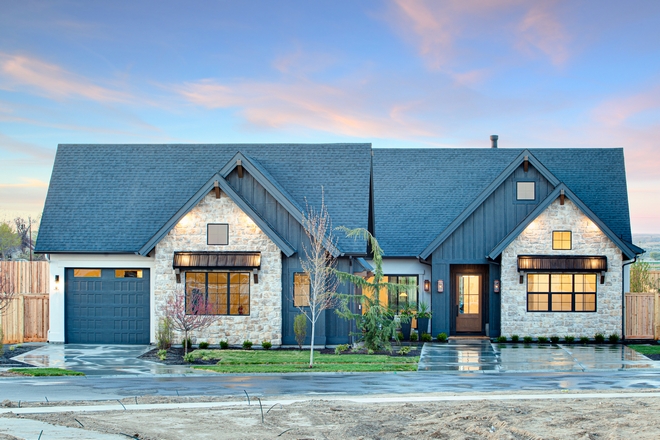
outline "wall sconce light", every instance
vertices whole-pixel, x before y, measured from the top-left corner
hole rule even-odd
[[[55,275],[55,282],[58,283],[59,283],[60,279],[60,275]]]
[[[525,276],[524,272],[520,271],[522,272],[518,272],[520,273],[519,282],[519,284],[524,284],[524,274]]]
[[[181,280],[180,269],[176,268],[178,269],[175,269],[176,281],[177,284],[180,284],[181,282]]]
[[[494,293],[500,293],[500,280],[494,280]]]
[[[601,271],[600,278],[600,284],[604,284],[605,282],[605,273],[606,273],[605,271]]]
[[[257,284],[258,284],[259,281],[258,276],[258,271],[255,267],[255,269],[253,269],[253,275],[254,283]]]
[[[442,279],[439,279],[437,282],[437,292],[439,293],[443,293],[444,291],[444,283]]]
[[[426,292],[430,292],[431,284],[430,280],[424,280],[424,291]]]

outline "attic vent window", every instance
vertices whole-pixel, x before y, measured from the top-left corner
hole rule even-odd
[[[207,224],[207,245],[228,245],[228,224]]]
[[[517,184],[516,199],[519,201],[532,201],[536,199],[535,188],[535,182],[530,182],[519,181]]]

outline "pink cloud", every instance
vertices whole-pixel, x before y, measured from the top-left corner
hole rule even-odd
[[[72,73],[56,65],[48,63],[32,57],[0,53],[0,88],[13,91],[19,88],[29,88],[39,95],[57,99],[72,98],[82,98],[104,103],[115,102],[124,102],[130,99],[130,95],[124,92],[96,85],[91,81],[83,76]]]
[[[626,123],[629,119],[633,117],[651,110],[660,110],[660,86],[656,86],[642,92],[626,96],[618,97],[605,101],[595,108],[592,113],[594,118],[601,123],[611,127],[616,127]]]
[[[554,2],[530,2],[531,8],[528,10],[518,28],[520,39],[519,47],[523,50],[527,50],[531,48],[539,51],[546,55],[554,65],[563,65],[569,59],[569,46],[571,38],[553,10]]]
[[[415,103],[404,104],[394,103],[386,104],[384,109],[373,107],[373,99],[363,93],[361,83],[336,86],[317,83],[302,79],[289,83],[244,82],[231,84],[223,84],[213,80],[204,80],[175,87],[176,91],[191,103],[208,108],[236,108],[250,124],[269,128],[300,127],[350,136],[380,138],[388,137],[401,139],[419,136],[433,136],[435,131],[406,116],[406,111],[414,109]]]
[[[38,159],[49,161],[53,160],[55,153],[54,149],[45,148],[31,143],[20,141],[0,133],[0,151],[4,151],[15,154],[22,155],[26,155]]]

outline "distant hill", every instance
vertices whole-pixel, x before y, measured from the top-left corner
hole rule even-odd
[[[642,259],[646,261],[660,261],[660,234],[633,234],[633,240],[634,244],[641,247],[645,249],[646,253],[642,255]]]

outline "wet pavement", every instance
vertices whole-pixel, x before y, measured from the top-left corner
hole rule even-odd
[[[465,372],[479,373],[518,372],[580,372],[643,369],[660,369],[660,362],[655,362],[623,345],[592,345],[506,344],[491,343],[488,339],[455,339],[445,344],[435,343],[425,343],[421,353],[418,371],[431,371],[448,373]]]
[[[12,359],[38,367],[61,368],[83,372],[86,376],[128,375],[163,375],[194,374],[209,374],[211,373],[199,372],[185,365],[164,365],[159,363],[138,359],[141,355],[153,349],[153,346],[145,345],[96,345],[74,344],[48,344]]]

